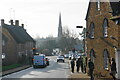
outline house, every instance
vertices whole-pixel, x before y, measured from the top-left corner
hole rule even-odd
[[[3,65],[9,65],[18,63],[23,64],[29,64],[30,62],[29,58],[32,57],[33,52],[32,48],[35,47],[35,41],[33,39],[27,32],[24,28],[24,24],[21,25],[23,26],[19,26],[19,21],[17,20],[15,21],[15,25],[13,21],[14,20],[10,20],[11,25],[10,23],[10,25],[6,24],[5,25],[4,19],[1,20],[2,34],[2,57],[3,55],[2,61]]]
[[[119,42],[120,36],[120,2],[111,2],[108,0],[107,2],[103,2],[99,0],[94,1],[90,0],[86,17],[86,23],[87,33],[86,37],[87,55],[88,58],[91,58],[95,65],[95,69],[94,74],[101,76],[110,77],[109,75],[110,65],[110,59],[115,57],[117,65],[117,69],[118,73],[117,74],[117,78],[120,78],[120,63],[118,63],[120,58],[119,47],[120,49],[120,40]],[[119,57],[117,56],[116,58],[116,55],[119,55]]]

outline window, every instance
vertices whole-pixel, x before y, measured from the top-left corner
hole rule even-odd
[[[93,49],[91,49],[90,54],[90,58],[92,62],[94,62],[95,54],[95,53]]]
[[[103,53],[104,61],[104,69],[107,70],[108,70],[109,57],[109,54],[107,49],[105,49]]]
[[[90,26],[90,35],[89,35],[91,39],[94,39],[94,32],[95,26],[94,28],[94,23],[91,23]]]
[[[103,35],[105,38],[108,37],[108,32],[107,31],[108,25],[108,21],[105,17],[103,24]]]
[[[2,59],[5,59],[5,53],[2,53]]]
[[[98,12],[99,10],[100,12],[100,0],[97,0],[96,4]]]
[[[2,40],[2,45],[5,46],[5,40]]]

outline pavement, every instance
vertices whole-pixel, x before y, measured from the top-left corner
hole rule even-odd
[[[89,77],[87,73],[82,73],[80,69],[79,73],[76,71],[76,64],[75,64],[75,67],[74,67],[74,73],[71,72],[70,76],[69,76],[69,80],[77,80],[78,78],[79,80],[90,80],[90,76]],[[70,67],[70,59],[68,63]],[[70,71],[71,71],[71,68],[70,68]],[[75,62],[76,63],[76,62]]]
[[[76,71],[76,66],[74,67],[74,73],[71,72],[70,76],[69,76],[68,80],[90,80],[90,76],[89,77],[87,73],[83,73],[83,72],[81,72],[81,68],[80,70],[79,73]],[[111,78],[97,78],[97,77],[94,77],[94,80],[113,80]],[[70,60],[69,60],[69,63],[68,63],[70,67]],[[71,71],[71,68],[70,68],[70,71]],[[76,64],[75,64],[76,65]]]

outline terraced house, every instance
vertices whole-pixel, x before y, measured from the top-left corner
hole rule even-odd
[[[120,78],[120,51],[119,53],[120,45],[120,2],[111,2],[108,0],[102,0],[107,2],[103,2],[100,0],[90,0],[86,17],[87,35],[86,41],[87,43],[87,48],[88,58],[91,58],[95,65],[95,69],[94,74],[95,74],[100,76],[109,77],[110,63],[110,58],[112,58],[112,57],[116,59],[117,67],[117,77]]]
[[[4,19],[1,20],[2,34],[2,62],[3,66],[5,65],[18,64],[16,63],[23,64],[29,64],[30,62],[29,58],[32,57],[33,50],[32,49],[34,46],[35,48],[35,43],[34,39],[30,36],[24,28],[24,24],[23,23],[20,27],[19,25],[19,21],[17,20],[15,21],[15,25],[13,21],[14,20],[10,20],[10,25],[6,24],[5,25]]]

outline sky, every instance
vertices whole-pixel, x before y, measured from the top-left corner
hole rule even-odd
[[[57,37],[58,33],[58,27],[59,17],[59,13],[61,13],[62,27],[67,26],[70,30],[74,30],[77,34],[81,33],[82,29],[76,28],[76,26],[86,26],[86,22],[85,19],[88,7],[89,0],[0,0],[0,19],[4,19],[5,21],[5,23],[9,24],[11,23],[7,23],[11,20],[9,19],[18,20],[19,20],[20,26],[22,23],[26,26],[24,27],[31,36],[35,38],[35,37],[39,36],[40,37],[46,37],[52,35],[55,37]]]

